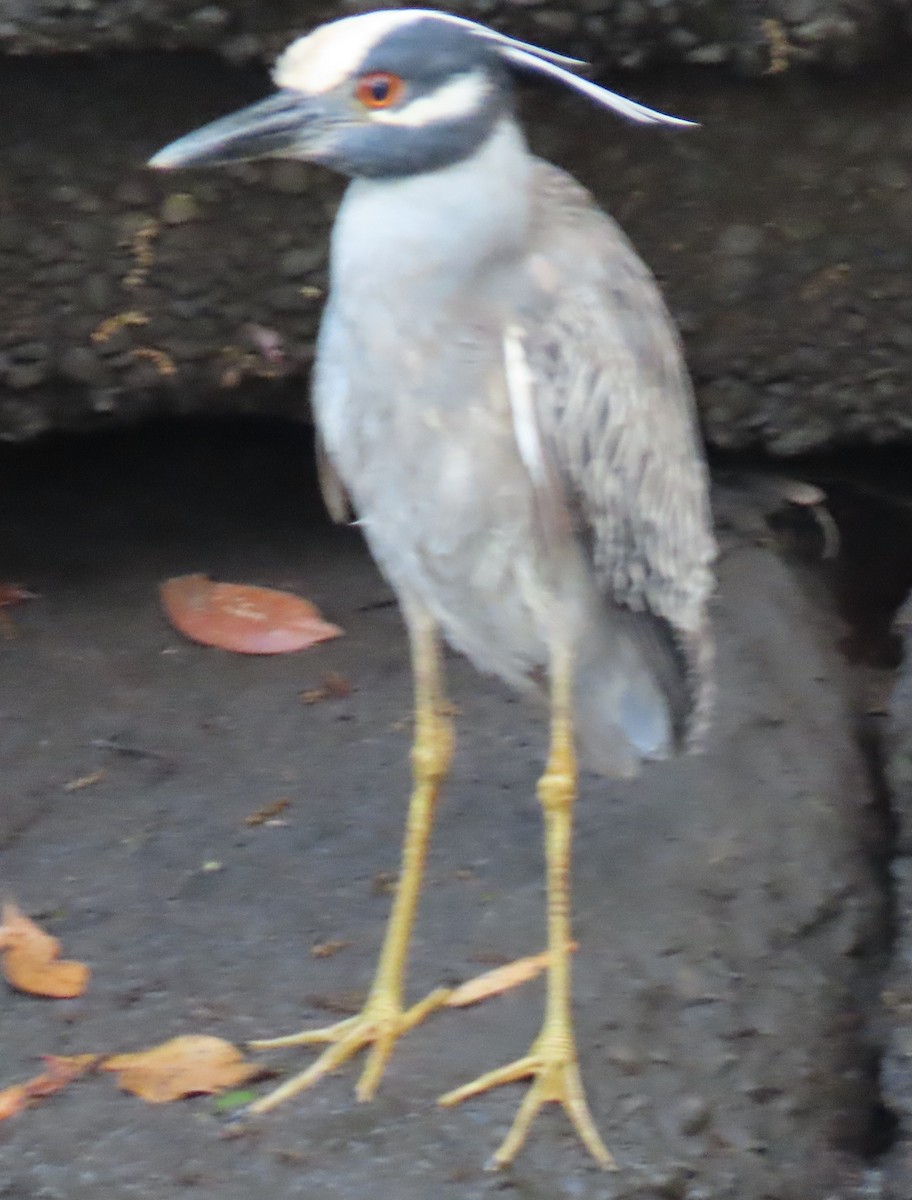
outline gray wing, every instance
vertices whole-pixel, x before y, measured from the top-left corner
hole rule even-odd
[[[535,486],[560,487],[559,502],[575,525],[614,624],[624,628],[666,695],[677,742],[700,734],[708,706],[711,650],[707,614],[714,554],[704,461],[697,430],[691,388],[675,329],[653,278],[615,223],[597,208],[588,193],[560,170],[543,163],[537,165],[535,217],[527,266],[527,301],[517,328],[528,365],[534,421],[542,442],[543,474]]]

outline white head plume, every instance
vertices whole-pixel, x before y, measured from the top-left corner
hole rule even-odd
[[[404,22],[426,18],[430,18],[462,26],[495,45],[504,60],[517,67],[555,80],[602,106],[634,122],[646,124],[661,124],[679,127],[692,127],[697,123],[652,109],[579,76],[573,70],[587,66],[586,62],[513,38],[463,17],[433,10],[415,9],[396,10],[396,16]]]

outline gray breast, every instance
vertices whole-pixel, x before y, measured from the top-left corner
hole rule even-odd
[[[333,236],[332,294],[320,336],[314,399],[322,440],[352,498],[373,554],[401,599],[416,598],[435,616],[448,640],[481,668],[519,685],[544,666],[559,638],[576,647],[578,728],[596,766],[627,773],[639,757],[662,757],[683,740],[702,701],[710,553],[703,470],[694,440],[691,399],[673,327],[647,271],[618,231],[570,179],[529,157],[514,125],[508,122],[484,153],[443,172],[390,183],[357,182],[346,196]],[[517,419],[515,377],[504,363],[515,330],[529,367],[532,417],[559,484],[560,532],[542,520],[542,484],[532,477]],[[602,447],[596,461],[586,444]]]
[[[351,493],[357,515],[376,560],[399,595],[414,595],[435,615],[449,641],[480,668],[521,684],[528,672],[547,663],[548,639],[540,580],[544,548],[538,543],[528,478],[517,450],[504,386],[501,345],[492,326],[446,323],[403,335],[394,305],[367,329],[360,322],[355,329],[331,306],[324,319],[315,384],[315,407],[327,448]]]

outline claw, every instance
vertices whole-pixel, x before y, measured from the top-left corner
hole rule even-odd
[[[439,988],[405,1011],[383,997],[369,998],[360,1014],[332,1025],[280,1038],[253,1041],[249,1043],[250,1049],[270,1049],[324,1043],[331,1043],[310,1066],[250,1105],[249,1111],[254,1114],[265,1113],[308,1088],[351,1058],[365,1046],[372,1047],[355,1092],[359,1102],[372,1099],[398,1038],[418,1024],[431,1012],[445,1004],[452,989]]]
[[[515,1157],[525,1140],[535,1116],[544,1104],[554,1102],[562,1105],[581,1140],[595,1160],[606,1170],[617,1170],[615,1161],[603,1142],[595,1126],[583,1092],[575,1051],[562,1040],[559,1044],[539,1039],[528,1055],[505,1066],[486,1073],[474,1080],[441,1096],[437,1102],[448,1108],[489,1089],[530,1077],[533,1081],[521,1104],[507,1137],[492,1157],[491,1166],[496,1169],[508,1165]]]

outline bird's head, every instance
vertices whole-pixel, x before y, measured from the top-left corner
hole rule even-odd
[[[430,10],[401,9],[373,12],[334,21],[293,42],[277,61],[273,76],[278,89],[272,96],[177,140],[157,153],[148,164],[157,169],[212,165],[270,157],[292,158],[320,163],[353,177],[391,178],[436,170],[471,156],[511,105],[511,71],[526,70],[549,76],[631,119],[645,123],[690,124],[637,104],[571,73],[579,62],[507,37],[466,19]]]

